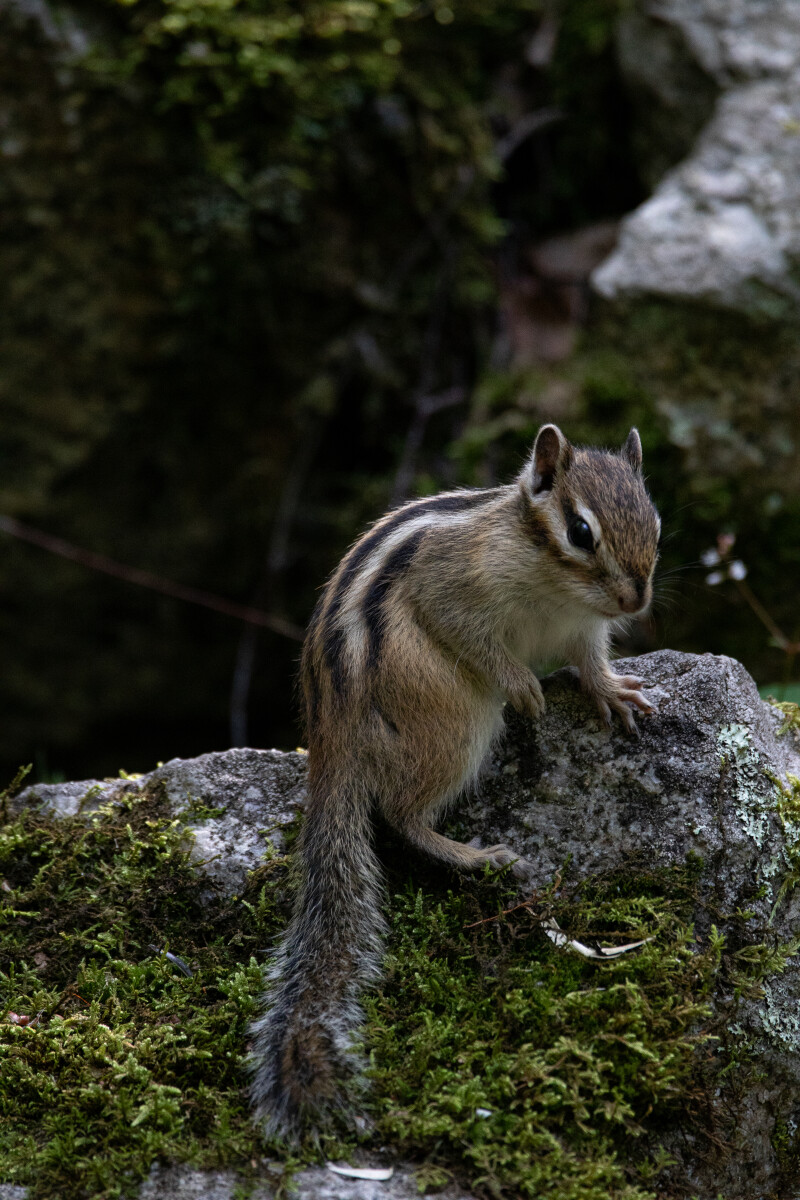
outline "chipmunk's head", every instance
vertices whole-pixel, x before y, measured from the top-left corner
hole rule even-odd
[[[530,459],[520,478],[526,531],[535,543],[547,552],[564,588],[597,614],[610,618],[644,612],[652,599],[652,578],[658,551],[660,520],[642,477],[642,449],[638,431],[633,427],[619,453],[572,446],[557,427],[549,423],[539,430]]]

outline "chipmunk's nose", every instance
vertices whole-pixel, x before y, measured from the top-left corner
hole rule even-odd
[[[632,580],[626,588],[618,594],[618,601],[621,611],[627,613],[637,613],[648,604],[650,599],[650,590],[649,585],[646,581]]]

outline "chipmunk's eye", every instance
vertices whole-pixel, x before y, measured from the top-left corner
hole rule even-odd
[[[576,518],[570,525],[568,533],[569,539],[573,545],[590,553],[594,551],[595,547],[593,536],[590,528],[586,521],[580,518]]]

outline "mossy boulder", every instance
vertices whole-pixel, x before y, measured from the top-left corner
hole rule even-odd
[[[372,1088],[362,1105],[370,1124],[292,1153],[260,1142],[248,1122],[241,1058],[260,986],[260,966],[288,911],[287,861],[303,797],[304,754],[239,750],[174,761],[141,778],[31,787],[6,804],[0,834],[0,981],[2,1070],[0,1180],[27,1188],[27,1197],[194,1196],[200,1187],[227,1199],[242,1182],[269,1196],[295,1171],[301,1195],[322,1194],[325,1158],[397,1165],[392,1185],[329,1178],[338,1200],[436,1190],[449,1197],[548,1197],[576,1200],[787,1196],[798,1165],[797,1120],[800,1109],[800,962],[796,940],[800,867],[800,762],[797,709],[766,705],[743,668],[731,659],[661,652],[620,664],[646,678],[659,710],[635,739],[603,727],[568,671],[545,680],[548,711],[534,728],[513,716],[476,792],[450,818],[456,836],[507,840],[541,867],[534,895],[515,895],[507,877],[457,878],[413,859],[382,830],[391,926],[383,984],[366,1002]],[[609,961],[592,961],[547,937],[548,917],[584,947],[648,939],[640,949]]]

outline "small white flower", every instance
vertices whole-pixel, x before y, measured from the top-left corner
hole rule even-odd
[[[475,1115],[482,1118],[487,1118],[492,1115],[491,1110],[484,1108],[478,1107],[475,1111]]]
[[[720,556],[716,548],[711,548],[704,551],[700,556],[700,560],[703,566],[709,568],[718,565],[721,561]]]
[[[734,560],[730,565],[728,569],[728,574],[730,579],[737,581],[743,580],[747,574],[747,568],[741,560]]]
[[[706,576],[705,582],[710,586],[716,586],[725,580],[725,573],[721,571],[715,571]]]

